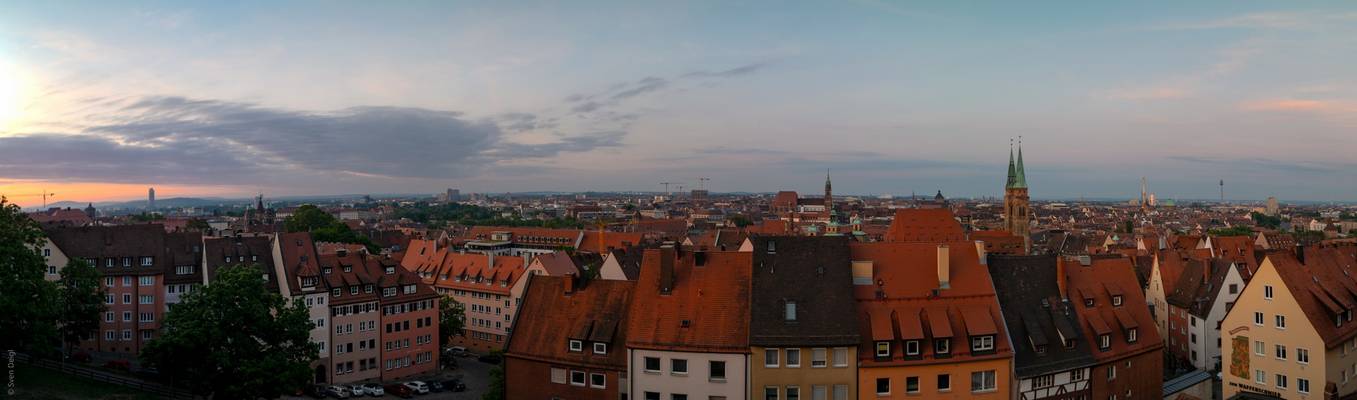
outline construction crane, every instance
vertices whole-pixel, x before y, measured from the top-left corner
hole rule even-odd
[[[660,182],[664,187],[667,195],[672,193],[669,190],[669,184],[670,186],[671,182]]]
[[[698,190],[701,190],[705,189],[705,182],[710,181],[710,178],[704,177],[699,177],[699,183]]]
[[[44,190],[43,193],[35,194],[21,194],[13,195],[7,194],[4,196],[11,197],[34,197],[41,196],[43,199],[43,204],[42,208],[45,210],[47,207],[47,201],[48,197],[55,197],[56,195],[55,193],[51,193]]]

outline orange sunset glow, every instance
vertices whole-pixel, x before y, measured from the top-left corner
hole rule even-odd
[[[242,195],[238,188],[214,186],[168,185],[126,184],[79,182],[60,183],[54,182],[22,181],[24,182],[0,182],[0,196],[6,197],[9,201],[26,208],[42,207],[43,203],[42,193],[45,191],[56,195],[47,197],[48,204],[64,201],[93,202],[139,200],[145,200],[148,187],[156,187],[158,198],[189,197],[206,197],[232,195]]]

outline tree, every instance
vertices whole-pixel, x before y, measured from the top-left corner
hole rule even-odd
[[[104,289],[99,283],[101,275],[94,266],[81,259],[71,259],[61,271],[59,292],[60,296],[60,333],[68,351],[76,347],[81,339],[97,332],[99,325],[99,315],[106,310]]]
[[[9,348],[37,355],[54,355],[60,342],[56,326],[58,297],[57,284],[44,279],[46,265],[40,250],[44,236],[40,226],[21,211],[20,207],[0,196],[0,343]]]
[[[752,221],[747,217],[738,214],[730,217],[730,222],[734,225],[739,228],[744,228],[748,226],[752,225]]]
[[[167,313],[162,337],[150,343],[141,355],[143,363],[171,375],[171,379],[192,382],[195,391],[208,397],[240,399],[274,398],[293,393],[310,382],[311,374],[309,364],[318,357],[319,346],[309,341],[310,330],[314,328],[306,308],[299,298],[290,305],[282,296],[269,290],[260,278],[260,268],[255,265],[239,265],[220,269],[213,283],[184,296],[181,303]]]
[[[486,392],[482,395],[482,400],[504,400],[506,397],[504,366],[503,361],[499,364],[491,368],[489,372],[489,387]]]
[[[445,347],[448,338],[454,335],[460,335],[464,328],[465,309],[464,305],[458,302],[449,295],[444,295],[440,302],[440,322],[439,326],[440,340],[440,349]]]
[[[1220,236],[1224,237],[1235,236],[1250,236],[1253,234],[1253,230],[1247,226],[1233,226],[1235,227],[1212,229],[1207,232],[1213,236]]]
[[[285,220],[284,227],[289,232],[310,232],[314,240],[322,242],[332,242],[362,244],[373,254],[379,253],[380,249],[368,238],[352,231],[348,226],[331,215],[325,212],[314,205],[303,205],[291,216]]]
[[[186,229],[192,231],[196,231],[205,233],[209,233],[213,230],[208,222],[200,218],[194,218],[189,220],[186,224]]]
[[[1261,227],[1273,229],[1277,229],[1280,228],[1281,222],[1281,218],[1264,214],[1257,212],[1252,212],[1251,217],[1255,224]]]

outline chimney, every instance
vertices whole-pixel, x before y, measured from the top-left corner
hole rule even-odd
[[[565,275],[564,278],[564,293],[568,295],[573,293],[575,288],[576,280],[575,273],[572,272]]]
[[[950,288],[950,255],[949,246],[945,244],[941,244],[937,246],[937,270],[939,289],[946,289]]]
[[[1065,267],[1065,257],[1057,256],[1056,271],[1056,281],[1059,294],[1062,301],[1067,300]]]
[[[491,252],[490,253],[486,253],[487,257],[487,268],[492,270],[495,266],[494,261],[494,254],[495,253]]]
[[[975,241],[975,246],[980,264],[988,266],[987,257],[987,253],[985,249],[983,241]]]
[[[706,251],[699,250],[694,252],[694,265],[698,267],[705,266],[706,256]]]
[[[661,294],[668,294],[672,291],[674,283],[674,265],[676,254],[675,248],[666,246],[661,248],[660,255],[661,257],[659,282]]]

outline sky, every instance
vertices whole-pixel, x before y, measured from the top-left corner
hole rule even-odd
[[[40,205],[43,191],[57,194],[48,201],[98,201],[145,198],[147,186],[168,197],[385,193],[481,192],[663,190],[662,181],[691,188],[708,176],[707,188],[716,192],[793,190],[819,194],[828,170],[837,194],[943,193],[950,196],[1002,196],[1010,141],[1021,137],[1031,195],[1036,198],[1134,198],[1142,176],[1160,199],[1218,198],[1222,179],[1228,199],[1357,201],[1357,2],[900,2],[863,0],[825,2],[518,2],[514,1],[298,2],[0,2],[0,192],[23,206]]]

